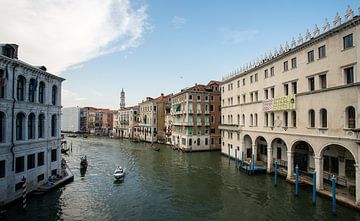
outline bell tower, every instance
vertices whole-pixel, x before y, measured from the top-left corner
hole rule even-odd
[[[120,109],[124,109],[125,107],[125,93],[122,87],[122,90],[120,94]]]

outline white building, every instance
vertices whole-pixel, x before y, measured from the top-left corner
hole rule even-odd
[[[17,59],[18,46],[11,44],[0,45],[0,202],[7,203],[21,196],[22,192],[22,178],[26,177],[28,191],[34,190],[40,185],[46,182],[51,174],[60,174],[61,170],[61,145],[60,130],[61,108],[61,84],[64,79],[46,72],[46,67],[35,67]]]
[[[80,107],[67,107],[61,109],[62,113],[61,122],[61,131],[66,132],[79,132],[80,130]]]
[[[345,22],[341,25],[341,19],[336,15],[332,29],[327,21],[321,31],[315,28],[313,33],[307,32],[304,39],[300,36],[296,43],[294,39],[290,45],[286,44],[264,58],[243,67],[234,74],[225,78],[222,83],[222,124],[220,128],[222,132],[222,154],[236,156],[241,160],[244,152],[244,161],[249,162],[253,154],[256,164],[266,166],[269,172],[273,171],[273,165],[276,160],[289,181],[294,179],[295,164],[299,166],[303,180],[311,179],[313,171],[317,172],[316,188],[320,191],[329,191],[328,183],[334,174],[340,191],[353,202],[360,203],[360,126],[359,122],[360,98],[360,73],[359,69],[360,57],[360,16],[353,16],[353,11],[348,9]]]

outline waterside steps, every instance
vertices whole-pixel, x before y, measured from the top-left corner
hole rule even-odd
[[[243,164],[245,165],[240,165],[240,169],[244,170],[247,174],[251,175],[258,174],[265,174],[267,172],[267,168],[264,166],[258,165],[254,165],[254,168],[252,168],[252,166],[248,164],[249,165]]]
[[[64,160],[63,163],[62,174],[62,178],[58,179],[54,179],[53,182],[49,181],[43,185],[42,185],[37,189],[33,191],[32,191],[31,195],[38,196],[42,195],[48,192],[63,186],[69,183],[74,181],[74,176],[73,174]]]

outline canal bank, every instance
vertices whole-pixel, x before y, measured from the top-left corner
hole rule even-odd
[[[32,198],[28,204],[27,220],[165,220],[305,220],[360,220],[360,214],[356,211],[338,205],[336,218],[331,213],[331,205],[328,200],[319,197],[316,206],[312,206],[311,192],[306,190],[295,199],[293,185],[289,185],[283,178],[279,180],[278,187],[274,187],[274,180],[272,176],[250,176],[237,170],[232,162],[229,166],[227,158],[222,156],[217,152],[204,152],[187,154],[177,151],[173,151],[170,147],[159,144],[160,152],[153,151],[150,144],[142,143],[133,143],[129,141],[89,137],[88,139],[78,138],[71,138],[73,145],[73,151],[65,158],[75,177],[73,182],[40,198]],[[128,171],[123,183],[114,183],[112,174],[117,165],[123,166]],[[79,163],[81,155],[87,155],[89,166],[85,177],[80,177]],[[6,220],[23,220],[24,216],[18,214],[18,207],[10,208]]]

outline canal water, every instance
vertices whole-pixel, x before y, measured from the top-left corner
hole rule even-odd
[[[160,147],[160,152],[152,150],[149,144],[141,143],[133,143],[127,140],[115,140],[106,138],[91,137],[87,139],[79,138],[69,138],[67,142],[72,142],[72,151],[69,155],[64,157],[67,161],[75,176],[74,182],[58,190],[51,192],[43,197],[29,199],[27,214],[22,216],[20,208],[16,204],[10,208],[6,220],[40,220],[44,221],[59,220],[92,220],[97,221],[108,220],[253,220],[301,221],[306,220],[360,220],[360,212],[337,205],[337,216],[333,216],[331,212],[331,201],[318,197],[316,206],[312,205],[312,191],[300,188],[298,197],[294,197],[294,186],[288,183],[284,179],[280,179],[278,187],[274,187],[274,178],[269,175],[250,176],[235,169],[234,161],[229,164],[227,159],[218,152],[184,153],[172,150],[169,146],[154,144]],[[112,174],[118,164],[126,169],[126,176],[123,182],[114,182]],[[81,177],[79,169],[80,158],[83,154],[87,156],[89,164],[85,177]]]

